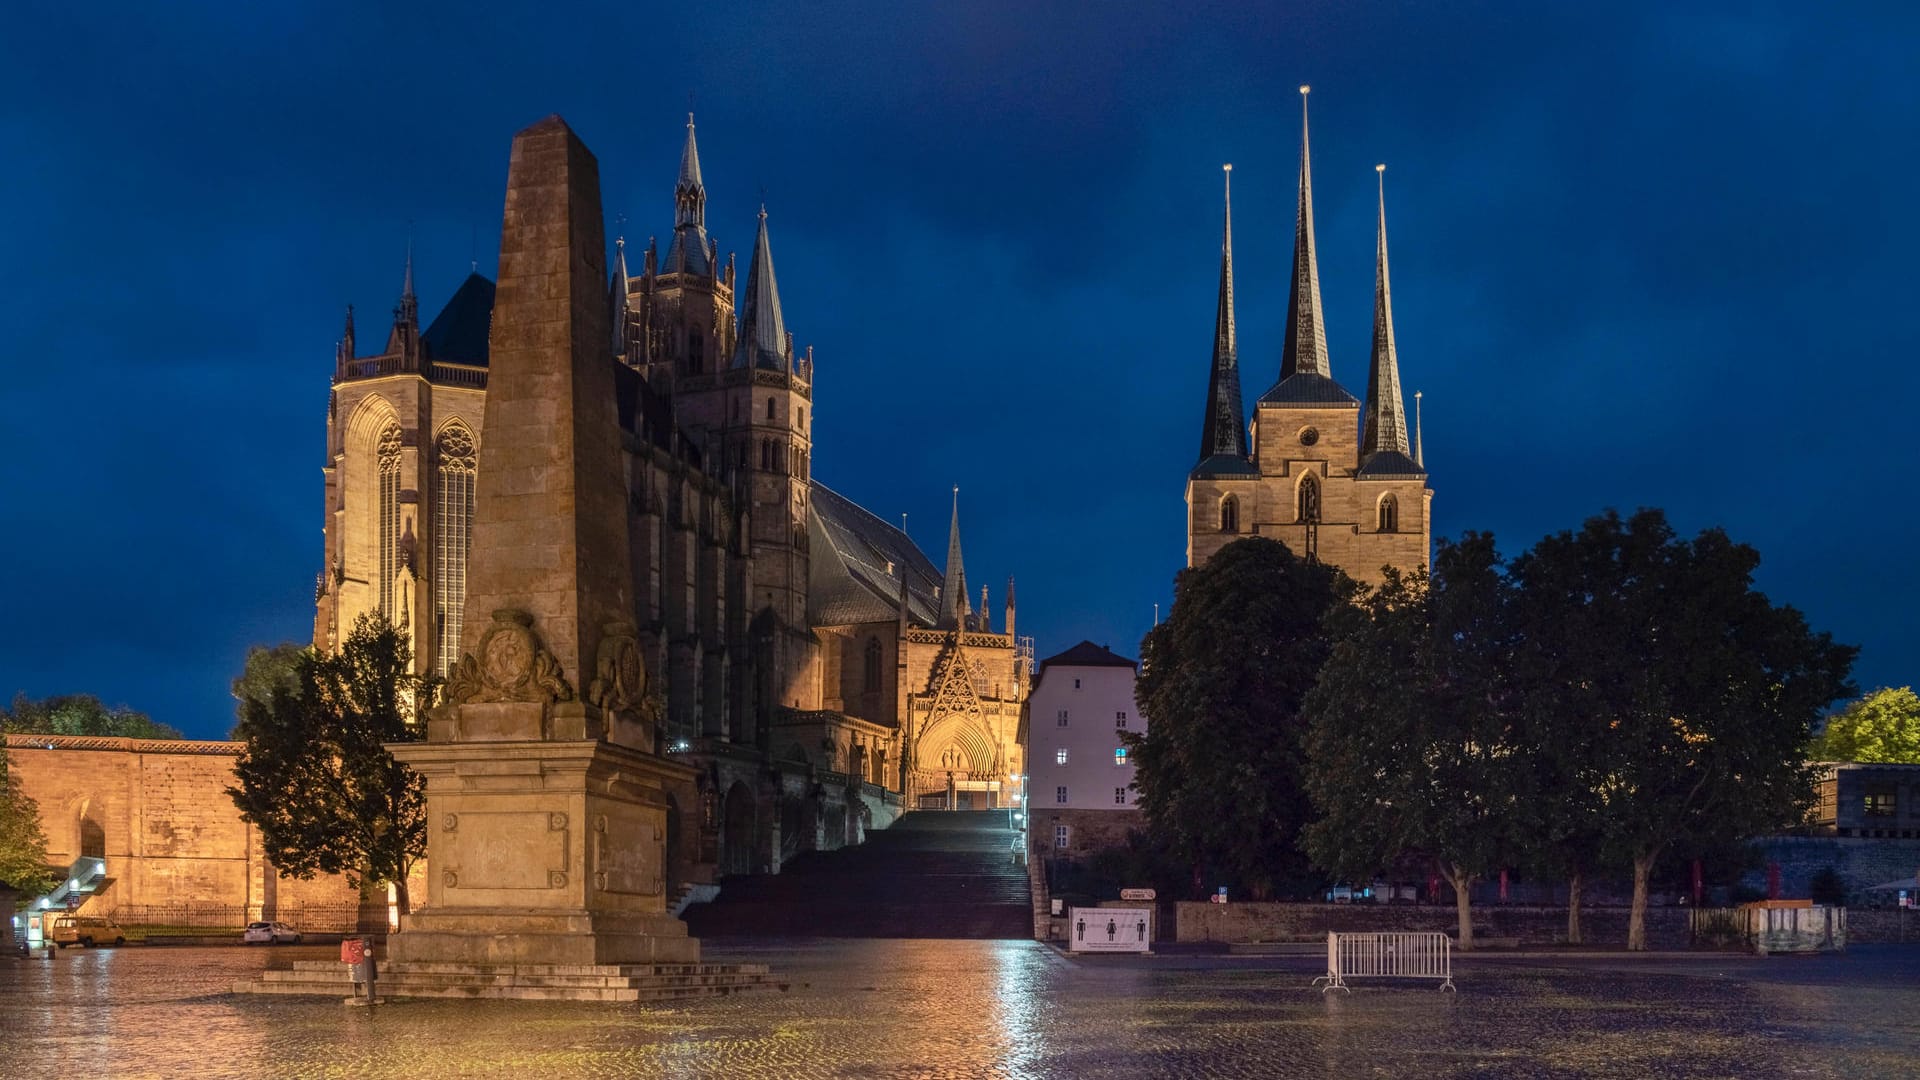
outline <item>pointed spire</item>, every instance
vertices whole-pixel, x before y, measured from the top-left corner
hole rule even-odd
[[[970,610],[965,579],[958,518],[958,485],[953,488],[953,506],[947,562],[941,597],[940,627],[962,629],[966,627]]]
[[[1014,635],[1016,624],[1015,620],[1016,612],[1014,577],[1010,575],[1007,582],[1003,633],[1010,637]]]
[[[1415,391],[1416,410],[1413,452],[1415,463],[1424,469],[1424,464],[1421,434],[1421,400],[1424,392]]]
[[[1361,450],[1362,461],[1380,451],[1395,451],[1402,455],[1409,454],[1408,433],[1400,382],[1392,318],[1386,225],[1384,206],[1384,163],[1376,167],[1379,183],[1376,285],[1373,344]]]
[[[705,191],[700,167],[692,112],[688,113],[686,136],[675,187],[675,222],[673,235],[663,268],[665,273],[688,272],[704,275],[713,274],[714,262],[704,224]]]
[[[627,351],[627,332],[629,289],[629,278],[624,253],[624,236],[616,239],[616,257],[609,298],[611,321],[611,338],[612,350],[616,358],[625,360]]]
[[[759,214],[759,224],[743,299],[740,306],[741,319],[733,367],[767,369],[784,372],[789,370],[791,357],[789,337],[785,329],[775,278],[768,235],[766,210],[763,205]]]
[[[1300,87],[1302,106],[1302,141],[1293,276],[1289,303],[1288,328],[1283,351],[1281,378],[1304,373],[1331,377],[1328,357],[1315,251],[1307,113],[1307,96],[1311,88],[1304,85]]]
[[[1237,342],[1234,317],[1231,206],[1231,163],[1223,166],[1225,179],[1225,204],[1215,339],[1199,460],[1220,457],[1244,459],[1246,455],[1243,428],[1244,417],[1237,361]]]
[[[347,304],[346,309],[342,343],[342,351],[346,360],[351,361],[355,355],[355,334],[354,309],[352,304]]]
[[[408,240],[402,291],[399,305],[395,310],[396,324],[418,327],[418,306],[414,288],[412,249],[411,239]]]
[[[989,588],[984,583],[980,589],[980,602],[976,617],[976,625],[978,630],[982,632],[990,632]]]

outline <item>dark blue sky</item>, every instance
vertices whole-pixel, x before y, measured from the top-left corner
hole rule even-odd
[[[613,5],[563,21],[534,8],[336,3],[53,6],[12,10],[0,49],[0,307],[7,383],[0,409],[0,693],[93,692],[209,738],[230,727],[228,684],[250,643],[308,638],[320,546],[324,408],[342,306],[358,304],[363,340],[381,336],[411,230],[424,315],[435,313],[475,259],[492,274],[510,135],[559,111],[600,157],[607,212],[637,245],[666,230],[688,92],[696,94],[711,232],[744,259],[763,188],[789,329],[817,356],[816,475],[942,552],[950,485],[959,483],[970,581],[1020,580],[1021,623],[1045,656],[1085,637],[1131,652],[1183,561],[1182,492],[1205,392],[1217,268],[1220,162],[1235,163],[1237,295],[1248,400],[1278,371],[1297,166],[1299,83],[1312,82],[1317,222],[1335,377],[1365,386],[1373,266],[1373,163],[1385,161],[1404,385],[1423,391],[1437,535],[1491,529],[1511,553],[1604,507],[1663,506],[1686,532],[1717,523],[1762,550],[1761,586],[1862,651],[1861,686],[1913,681],[1916,526],[1914,251],[1920,248],[1920,20],[1912,5],[1654,4],[1198,4],[872,3]]]

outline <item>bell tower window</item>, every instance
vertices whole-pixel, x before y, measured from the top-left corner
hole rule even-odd
[[[1320,491],[1317,479],[1308,474],[1301,482],[1298,492],[1298,519],[1301,523],[1319,522],[1321,513]]]
[[[1219,528],[1221,532],[1230,533],[1238,531],[1237,512],[1237,499],[1232,496],[1228,496],[1222,500],[1220,505]]]
[[[1388,494],[1381,499],[1378,512],[1378,531],[1384,533],[1394,533],[1398,531],[1397,501],[1394,495]]]

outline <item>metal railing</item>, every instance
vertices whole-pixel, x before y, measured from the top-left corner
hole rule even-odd
[[[1455,991],[1451,976],[1451,939],[1443,933],[1349,933],[1329,932],[1327,940],[1327,974],[1312,981],[1325,992],[1337,987],[1350,993],[1346,979],[1364,977],[1440,979],[1442,991]]]

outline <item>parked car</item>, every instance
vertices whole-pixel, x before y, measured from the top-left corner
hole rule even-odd
[[[105,944],[122,945],[126,940],[123,930],[109,918],[100,916],[61,915],[55,918],[48,933],[49,940],[57,947],[62,948],[76,944],[91,947]]]
[[[280,922],[263,922],[250,922],[243,932],[243,942],[247,944],[261,944],[300,943],[302,936],[300,932]]]

